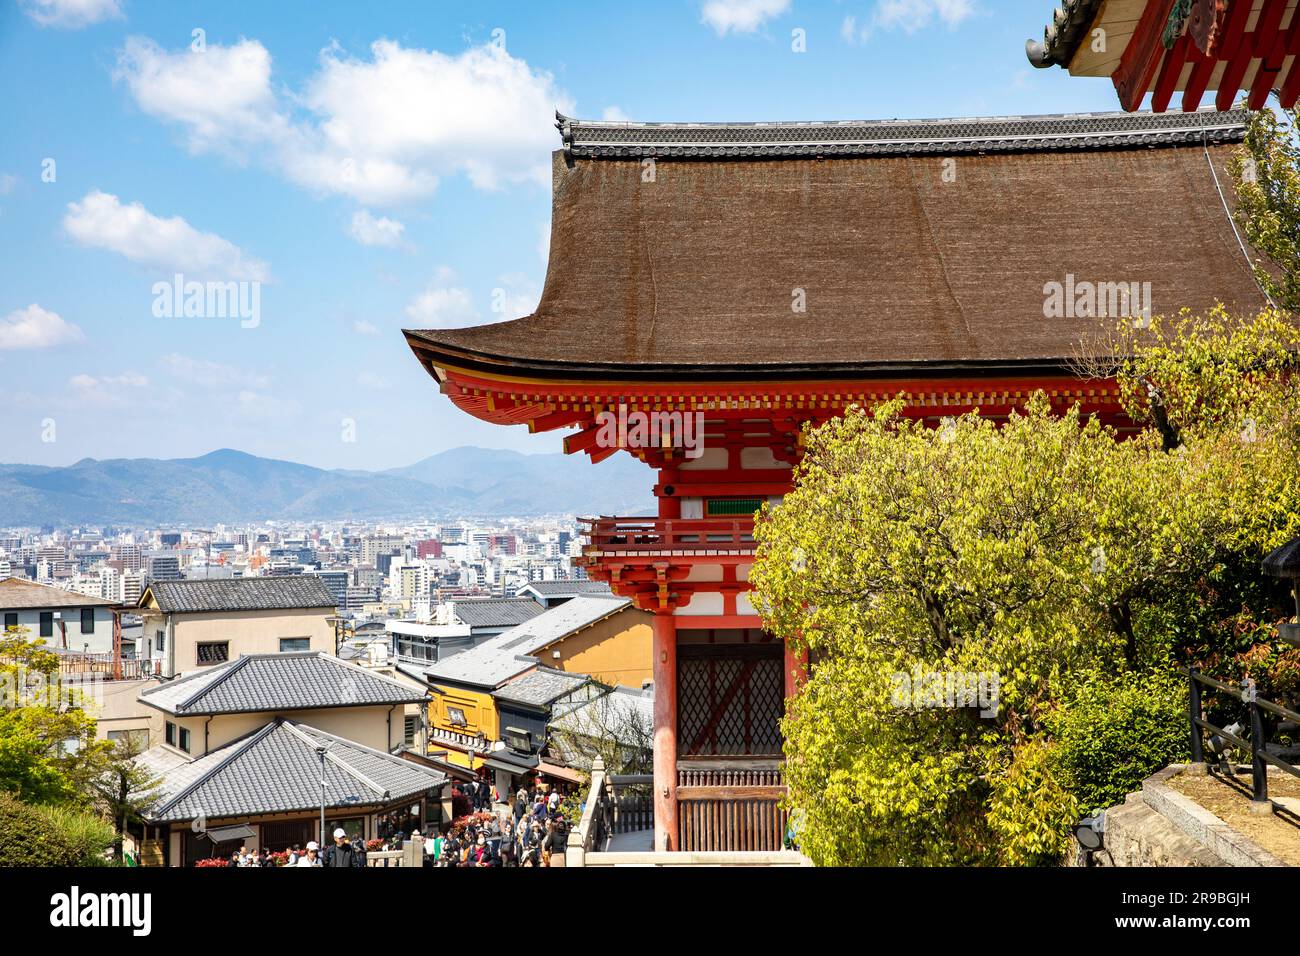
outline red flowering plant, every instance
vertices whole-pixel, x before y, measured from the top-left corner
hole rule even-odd
[[[496,818],[494,813],[483,811],[462,816],[453,820],[450,830],[450,836],[460,837],[471,824],[479,828],[489,826]]]
[[[227,867],[231,864],[228,859],[220,857],[214,857],[197,860],[194,866],[204,868]]]
[[[385,841],[381,839],[370,839],[365,842],[365,849],[369,852],[385,850],[386,845]]]

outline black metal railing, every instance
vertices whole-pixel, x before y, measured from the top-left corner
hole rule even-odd
[[[610,825],[610,834],[630,833],[654,828],[653,775],[634,775],[610,774],[607,779],[611,812]]]
[[[1300,722],[1300,714],[1281,705],[1258,697],[1255,682],[1250,679],[1243,680],[1239,686],[1233,686],[1209,677],[1190,667],[1184,671],[1189,677],[1189,708],[1192,762],[1198,764],[1205,764],[1202,730],[1211,733],[1251,754],[1252,770],[1252,802],[1269,803],[1267,768],[1269,764],[1300,779],[1300,768],[1267,750],[1268,736],[1265,730],[1264,712],[1282,719]],[[1250,739],[1246,740],[1224,728],[1216,726],[1204,719],[1201,696],[1202,685],[1221,691],[1238,698],[1245,704],[1249,726]]]

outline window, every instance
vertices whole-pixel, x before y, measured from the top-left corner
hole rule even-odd
[[[418,715],[405,715],[404,734],[404,743],[408,746],[415,746],[416,738],[420,728],[420,719]]]
[[[6,629],[18,627],[18,613],[5,613],[4,618],[4,626]]]
[[[190,741],[191,743],[190,732],[187,728],[179,728],[179,748],[187,753],[190,752]]]
[[[459,707],[447,706],[447,721],[454,726],[464,727],[468,725],[463,708]]]
[[[727,516],[752,516],[761,506],[764,499],[753,498],[745,499],[707,499],[706,504],[706,517]]]
[[[165,636],[166,632],[162,630],[155,631],[154,646],[160,653],[165,651]]]
[[[197,643],[197,662],[201,665],[213,664],[226,662],[229,658],[229,646],[228,642]]]
[[[782,753],[780,723],[784,705],[783,651],[776,641],[759,644],[679,645],[677,674],[679,755],[699,757],[778,756]]]
[[[280,653],[305,652],[310,651],[310,638],[306,637],[294,637],[292,638],[280,638],[279,643]]]
[[[107,739],[124,748],[133,748],[141,751],[148,747],[148,730],[144,729],[129,729],[107,731]]]
[[[81,608],[81,634],[93,634],[95,631],[95,612],[93,608]]]
[[[40,612],[39,617],[39,637],[53,637],[53,612]]]
[[[176,732],[177,728],[175,724],[171,722],[166,722],[165,727],[165,743],[174,747],[176,744]]]

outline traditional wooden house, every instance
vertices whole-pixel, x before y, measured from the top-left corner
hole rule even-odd
[[[557,701],[587,699],[593,680],[610,684],[650,678],[651,615],[635,608],[630,600],[607,592],[578,595],[479,645],[431,665],[420,672],[430,688],[429,723],[430,749],[445,752],[448,761],[477,770],[484,767],[499,773],[499,789],[505,794],[511,777],[521,777],[539,768],[539,753],[545,743],[547,722]],[[567,781],[574,776],[557,767],[541,769]]]
[[[448,777],[439,770],[284,717],[277,718],[193,761],[151,750],[141,757],[142,764],[159,777],[158,801],[145,818],[144,842],[153,861],[172,866],[187,866],[208,857],[227,857],[242,846],[279,852],[310,840],[323,841],[336,828],[343,828],[355,842],[438,825],[447,801]]]
[[[137,759],[160,780],[161,799],[148,816],[146,840],[159,842],[170,865],[183,865],[245,845],[278,850],[319,837],[322,800],[328,818],[362,840],[439,821],[444,811],[446,775],[394,754],[408,746],[403,710],[423,704],[426,692],[324,653],[251,654],[169,681],[140,694],[141,704],[162,715],[163,737]],[[422,752],[427,745],[422,726],[414,745]]]
[[[930,422],[974,410],[997,421],[1041,391],[1058,410],[1075,405],[1122,430],[1132,427],[1119,406],[1115,382],[1079,378],[1077,358],[1095,335],[1151,314],[1224,303],[1250,309],[1264,303],[1219,187],[1229,153],[1244,136],[1244,112],[1158,115],[1110,114],[891,122],[670,125],[559,120],[563,146],[553,156],[553,215],[548,275],[537,311],[517,320],[465,329],[407,330],[407,342],[446,397],[480,420],[538,431],[569,429],[564,448],[600,461],[624,449],[647,463],[659,514],[593,519],[584,556],[587,572],[653,615],[654,753],[656,849],[778,849],[783,837],[780,717],[805,665],[764,629],[748,594],[754,509],[789,492],[804,426],[901,396],[906,414]]]

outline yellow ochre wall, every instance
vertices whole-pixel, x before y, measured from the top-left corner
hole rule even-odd
[[[432,688],[432,702],[430,706],[430,723],[433,728],[450,732],[474,735],[481,731],[488,739],[494,741],[499,739],[499,723],[493,699],[489,693],[444,685],[435,684]],[[448,707],[458,707],[463,710],[466,721],[464,726],[453,724],[448,717]]]
[[[639,688],[652,678],[652,613],[629,607],[613,616],[568,636],[536,653],[541,665],[569,672],[586,674],[607,685],[621,685]],[[558,650],[560,657],[552,656]]]

